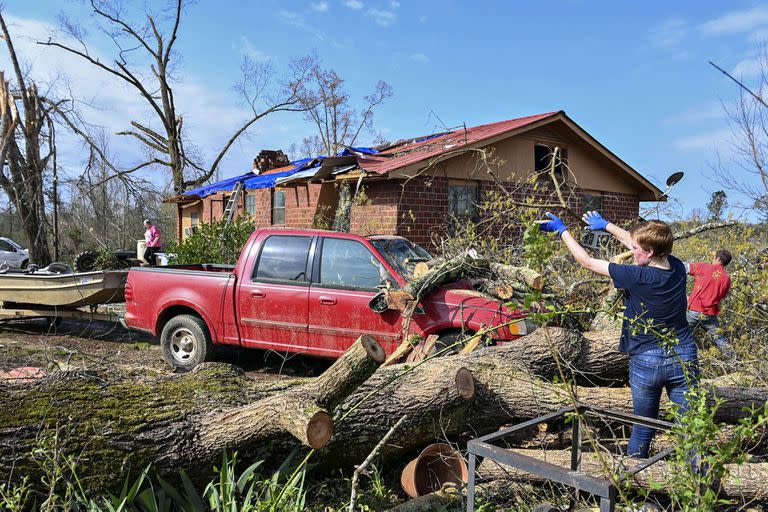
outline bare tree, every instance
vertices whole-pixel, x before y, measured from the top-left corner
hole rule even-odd
[[[735,191],[747,197],[750,203],[746,207],[756,209],[765,216],[768,212],[768,109],[761,95],[768,89],[768,48],[763,47],[759,57],[759,67],[758,82],[754,92],[732,77],[741,86],[739,99],[734,108],[728,111],[734,135],[732,145],[735,156],[733,163],[736,170],[727,169],[722,162],[717,162],[714,167],[716,177],[726,189]]]
[[[48,238],[48,225],[45,214],[44,175],[54,153],[52,109],[38,91],[37,85],[23,72],[3,16],[0,10],[0,28],[13,68],[15,84],[5,80],[4,72],[0,71],[0,166],[0,184],[10,200],[18,214],[29,245],[31,261],[46,266],[51,260]]]
[[[317,62],[310,69],[309,77],[301,89],[301,103],[306,110],[305,118],[312,123],[316,130],[315,134],[303,140],[298,150],[308,156],[313,156],[318,154],[335,155],[345,146],[353,146],[356,142],[363,131],[372,132],[374,109],[393,95],[391,86],[383,81],[378,81],[372,93],[364,97],[361,108],[356,111],[344,86],[344,80],[333,70],[324,70]]]
[[[80,57],[99,69],[130,85],[152,112],[148,120],[131,120],[131,128],[118,133],[134,138],[146,152],[146,160],[123,170],[120,174],[128,174],[151,166],[165,168],[171,173],[173,192],[178,194],[192,187],[199,186],[214,175],[222,159],[237,139],[257,121],[265,116],[278,111],[301,111],[306,108],[299,95],[304,80],[311,65],[311,59],[300,59],[293,61],[290,67],[290,78],[279,84],[276,91],[271,91],[275,78],[270,65],[256,64],[246,58],[243,64],[243,77],[235,87],[251,110],[249,117],[223,145],[209,165],[204,165],[184,131],[183,116],[177,106],[173,90],[174,72],[177,55],[174,46],[178,38],[183,11],[187,4],[182,0],[174,0],[167,11],[156,15],[147,10],[143,13],[143,21],[132,21],[119,0],[91,0],[90,4],[101,31],[111,38],[119,51],[111,63],[102,62],[90,52],[84,37],[85,31],[78,25],[62,17],[61,22],[64,31],[78,42],[73,44],[50,40],[39,44],[57,47]]]

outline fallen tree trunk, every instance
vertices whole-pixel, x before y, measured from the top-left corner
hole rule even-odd
[[[377,366],[360,358],[361,350],[352,350],[318,379],[265,385],[248,380],[228,365],[215,364],[199,372],[155,380],[137,379],[107,383],[92,379],[45,383],[14,390],[7,387],[0,396],[0,474],[23,474],[36,468],[29,455],[39,438],[58,434],[63,450],[83,460],[83,474],[92,475],[95,485],[120,485],[127,470],[141,471],[151,461],[161,473],[181,468],[208,472],[212,466],[204,464],[225,448],[237,449],[245,457],[257,449],[292,440],[287,431],[308,444],[314,433],[310,427],[319,407],[333,414],[333,437],[314,460],[336,467],[361,462],[400,417],[408,417],[381,453],[385,457],[396,456],[438,439],[472,437],[497,430],[500,425],[519,422],[557,410],[573,400],[564,387],[532,376],[531,371],[550,375],[558,369],[552,351],[576,368],[597,373],[605,365],[604,351],[583,348],[586,338],[573,331],[558,329],[545,330],[502,347],[491,347],[468,354],[429,360],[419,365],[397,365],[379,369],[358,388],[351,389]],[[740,408],[753,404],[762,406],[768,396],[768,389],[722,388],[717,391],[725,402],[718,411],[719,419],[733,420],[744,415]],[[620,410],[632,410],[629,389],[579,387],[576,394],[584,403]],[[341,363],[354,358],[355,365]]]
[[[726,464],[729,475],[720,482],[720,495],[724,497],[752,500],[763,500],[768,498],[768,463],[746,463],[741,465],[735,464]],[[580,472],[586,474],[609,479],[613,476],[626,474],[627,470],[641,462],[637,459],[629,459],[591,453],[582,453]],[[629,480],[634,487],[650,490],[664,494],[671,484],[674,466],[667,462],[660,461],[641,471]],[[486,458],[478,467],[478,474],[480,478],[491,480],[513,480],[531,483],[542,483],[547,480],[512,468]],[[570,467],[571,459],[571,450],[525,450],[513,449],[514,452],[548,462],[564,468]]]
[[[78,470],[104,485],[122,484],[119,476],[129,469],[139,470],[152,462],[159,471],[174,468],[209,471],[213,463],[226,448],[250,451],[261,443],[266,443],[287,435],[312,448],[322,448],[332,436],[334,427],[331,411],[375,371],[385,358],[384,350],[371,336],[362,336],[329,369],[316,379],[306,379],[293,386],[282,385],[277,393],[257,389],[236,367],[215,363],[199,366],[192,373],[148,382],[123,380],[112,383],[91,379],[78,379],[42,383],[19,390],[7,389],[0,397],[0,446],[0,474],[37,470],[29,455],[45,436],[66,443],[59,448],[80,460]],[[242,402],[241,394],[262,397],[249,403]]]

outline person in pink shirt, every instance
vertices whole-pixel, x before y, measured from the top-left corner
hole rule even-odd
[[[149,264],[151,266],[156,266],[156,254],[160,252],[161,242],[160,232],[159,228],[148,219],[144,220],[145,233],[144,234],[146,244],[146,248],[143,257]]]

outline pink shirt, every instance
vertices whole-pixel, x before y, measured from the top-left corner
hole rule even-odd
[[[156,225],[152,225],[149,229],[146,230],[144,234],[147,247],[161,247],[160,232]]]

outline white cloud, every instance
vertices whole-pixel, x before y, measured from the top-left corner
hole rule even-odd
[[[278,15],[285,20],[290,23],[294,25],[301,26],[304,24],[304,18],[299,14],[293,11],[290,11],[282,9],[278,11]]]
[[[392,9],[396,9],[400,7],[400,2],[396,0],[390,0],[389,3],[390,8]]]
[[[422,53],[415,53],[410,56],[411,60],[412,60],[416,62],[425,64],[430,62],[430,61],[429,57]]]
[[[745,32],[768,23],[768,6],[763,5],[750,9],[734,11],[725,14],[717,18],[708,21],[700,25],[699,28],[705,34],[713,35]]]
[[[754,78],[760,76],[761,70],[761,65],[759,59],[745,59],[736,64],[731,73],[735,78]]]
[[[269,56],[264,52],[260,50],[256,49],[252,42],[249,40],[247,36],[241,36],[241,41],[242,45],[241,49],[242,53],[246,55],[256,62],[266,62],[270,60]]]
[[[394,22],[396,18],[396,14],[394,12],[385,10],[377,9],[371,9],[368,11],[368,15],[373,18],[376,23],[381,26],[386,27],[390,25]]]
[[[321,12],[326,12],[329,10],[329,6],[328,2],[324,1],[320,1],[322,2],[315,3],[311,3],[311,7],[314,11]]]
[[[358,0],[346,0],[345,4],[348,8],[356,10],[360,10],[364,7],[364,3]]]
[[[728,145],[732,136],[732,131],[729,129],[722,129],[713,131],[684,137],[678,139],[673,142],[673,146],[678,150],[683,151],[695,151],[710,150],[715,151],[721,149],[723,145]]]
[[[660,47],[670,47],[675,45],[680,42],[685,35],[688,29],[688,25],[684,20],[678,19],[670,19],[651,29],[649,36],[651,43]]]
[[[674,115],[667,118],[661,122],[672,125],[677,124],[691,124],[700,123],[703,121],[707,121],[723,119],[727,117],[727,113],[723,105],[717,102],[712,102]]]
[[[37,40],[45,40],[57,29],[54,25],[34,19],[19,18],[5,13],[5,17],[14,40],[16,49],[24,67],[28,65],[41,88],[48,83],[58,84],[59,95],[71,90],[76,97],[91,107],[80,107],[88,123],[102,127],[110,134],[130,128],[130,120],[136,120],[160,130],[157,122],[147,121],[155,118],[154,114],[133,88],[104,71],[98,69],[84,60],[60,49],[36,44]],[[184,116],[184,126],[189,139],[198,144],[203,156],[211,158],[226,140],[245,120],[247,113],[237,105],[235,96],[208,87],[205,81],[180,69],[177,73],[178,81],[172,84],[178,112]],[[84,156],[79,139],[64,132],[59,132],[60,155],[63,166],[81,170]],[[112,152],[125,164],[143,157],[137,145],[127,137],[111,135]],[[113,55],[109,49],[90,47],[91,55],[103,62],[111,62]],[[226,159],[237,167],[247,167],[248,162],[242,161],[242,156],[233,154]],[[3,51],[0,55],[0,69],[10,69],[7,55]],[[273,122],[269,117],[262,127]],[[65,42],[66,38],[58,37],[59,42]]]

